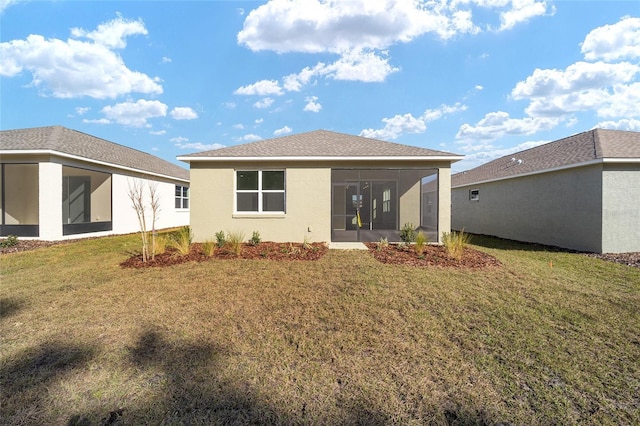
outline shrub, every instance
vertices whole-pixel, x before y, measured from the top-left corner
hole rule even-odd
[[[238,230],[233,232],[229,232],[227,238],[227,242],[231,250],[236,256],[240,256],[242,252],[242,246],[244,239],[244,234]]]
[[[416,232],[415,228],[413,224],[409,222],[404,224],[400,231],[400,237],[403,242],[407,244],[415,241],[416,237]]]
[[[428,242],[427,236],[421,229],[416,235],[414,248],[417,255],[421,257],[424,252],[426,243]]]
[[[312,247],[312,245],[308,236],[305,235],[303,239],[302,248],[305,250],[310,250]]]
[[[0,247],[5,248],[11,247],[16,245],[18,242],[18,237],[14,235],[8,235],[5,240],[0,241]]]
[[[446,232],[443,233],[443,243],[449,256],[457,260],[461,259],[463,252],[466,246],[470,241],[470,235],[464,233],[464,229],[463,231],[457,232],[453,231],[448,233]]]
[[[215,249],[215,245],[216,245],[213,240],[209,239],[208,239],[203,242],[202,247],[202,252],[204,255],[209,257],[213,255]]]
[[[380,251],[388,247],[389,243],[387,238],[385,237],[381,237],[378,241],[377,247],[376,247],[378,251]]]
[[[221,248],[225,246],[226,242],[226,236],[225,232],[221,230],[215,234],[216,239],[216,243],[219,248]]]
[[[177,250],[181,255],[185,255],[189,254],[192,241],[192,234],[190,226],[182,226],[179,230],[174,232],[170,234],[169,245]]]
[[[259,231],[253,231],[253,233],[251,239],[250,238],[249,242],[252,246],[256,246],[260,244],[261,240],[260,234]]]

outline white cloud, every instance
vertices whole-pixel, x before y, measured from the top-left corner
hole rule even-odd
[[[285,90],[290,91],[300,91],[302,87],[308,84],[313,77],[319,74],[317,70],[324,67],[324,63],[319,63],[313,68],[305,67],[303,70],[296,74],[291,74],[283,78],[284,83],[283,84]]]
[[[256,108],[260,109],[264,109],[269,107],[273,104],[274,100],[270,97],[266,97],[261,100],[254,103],[253,106]]]
[[[290,52],[318,53],[323,52],[341,53],[353,49],[384,49],[394,44],[409,42],[426,33],[432,33],[445,40],[462,34],[475,34],[488,25],[484,23],[473,23],[472,9],[479,7],[487,9],[490,13],[478,13],[477,16],[491,16],[491,11],[499,16],[501,23],[499,30],[507,30],[534,17],[553,12],[553,8],[546,0],[480,0],[438,1],[390,0],[380,1],[358,0],[345,1],[333,0],[309,0],[302,2],[283,0],[272,0],[250,12],[237,36],[237,42],[255,51],[269,50],[281,53]]]
[[[226,147],[224,145],[216,143],[212,144],[206,144],[198,142],[188,143],[184,143],[180,142],[175,144],[176,147],[181,149],[197,151],[206,151],[218,149]]]
[[[24,0],[0,0],[0,13],[4,12],[4,10],[11,6],[23,1]]]
[[[172,59],[168,57],[162,57],[162,63],[171,63],[172,61]]]
[[[468,107],[458,102],[453,105],[448,105],[442,104],[439,108],[435,109],[428,109],[423,113],[422,117],[425,122],[433,121],[441,118],[446,115],[448,115],[467,110]]]
[[[604,87],[630,82],[640,71],[640,66],[626,62],[612,64],[601,62],[592,63],[584,62],[579,62],[569,65],[566,70],[548,69],[536,69],[533,74],[523,81],[517,83],[511,94],[514,99],[520,99],[552,96],[594,89],[598,90]]]
[[[239,123],[238,123],[231,126],[235,129],[242,130],[246,127],[243,124]]]
[[[260,119],[257,119],[254,121],[256,125],[257,123],[258,125],[263,123],[264,119],[262,118],[258,118]]]
[[[113,123],[109,120],[105,118],[101,118],[103,119],[82,119],[83,123],[90,124],[97,124],[104,125]]]
[[[81,116],[84,115],[92,109],[89,107],[76,107],[75,110],[77,115]]]
[[[548,141],[540,140],[542,141],[528,141],[509,148],[496,147],[489,145],[483,147],[481,151],[477,151],[467,155],[465,155],[464,159],[453,164],[452,168],[454,172],[458,172],[470,169],[501,157],[525,150],[547,143]]]
[[[139,72],[130,70],[124,63],[122,57],[113,50],[126,47],[126,37],[138,34],[147,34],[142,21],[128,21],[119,17],[100,26],[95,31],[89,32],[78,29],[72,30],[72,35],[89,38],[91,41],[72,39],[65,41],[58,39],[46,39],[40,35],[29,35],[25,40],[16,40],[0,43],[0,75],[6,77],[17,76],[25,70],[32,74],[31,86],[40,88],[43,94],[61,98],[72,98],[86,96],[99,99],[112,98],[134,92],[149,94],[161,94],[163,90],[158,79]]]
[[[162,136],[166,134],[167,133],[166,130],[161,130],[157,131],[151,131],[149,132],[151,135]]]
[[[235,109],[237,107],[236,103],[232,102],[226,102],[224,105],[225,108],[230,109]]]
[[[156,100],[150,101],[141,99],[135,102],[125,102],[110,106],[104,107],[101,112],[105,115],[107,119],[122,125],[134,127],[150,127],[147,120],[153,118],[166,116],[168,108],[166,104]]]
[[[322,105],[320,103],[316,102],[319,98],[316,96],[309,96],[311,97],[306,97],[305,100],[307,103],[303,109],[303,111],[312,112],[318,112],[322,109]]]
[[[175,107],[170,113],[171,117],[177,120],[192,120],[198,118],[198,114],[192,108],[188,107]]]
[[[542,130],[548,130],[554,127],[561,122],[561,118],[545,117],[537,117],[511,118],[507,112],[500,111],[489,113],[474,126],[467,124],[463,124],[460,128],[456,136],[463,144],[467,144],[467,149],[476,149],[483,145],[478,145],[479,141],[494,140],[498,139],[506,135],[530,135]]]
[[[376,130],[372,129],[365,129],[360,132],[360,136],[386,140],[395,139],[403,133],[423,133],[426,129],[426,125],[423,119],[413,117],[410,113],[402,115],[397,115],[391,118],[383,118],[382,120],[385,124],[384,128]]]
[[[451,106],[443,104],[437,109],[426,109],[423,114],[417,118],[409,113],[402,115],[398,114],[391,118],[383,118],[382,120],[385,124],[384,128],[380,129],[365,129],[360,132],[361,136],[386,140],[395,139],[404,133],[421,133],[425,132],[427,128],[426,123],[440,119],[447,115],[466,110],[467,106],[460,103],[457,103]]]
[[[176,145],[179,144],[183,144],[189,141],[189,139],[185,137],[179,136],[177,137],[171,138],[170,141],[171,142],[175,143]]]
[[[243,86],[234,91],[234,94],[241,95],[257,95],[259,96],[274,95],[278,96],[284,93],[277,80],[262,80],[255,83],[245,86]]]
[[[95,44],[104,46],[110,49],[122,49],[126,47],[126,37],[133,35],[148,35],[148,32],[142,20],[133,21],[123,19],[118,13],[118,18],[99,25],[95,31],[87,31],[80,28],[71,28],[71,35],[76,38],[86,38],[94,41]]]
[[[258,135],[252,134],[248,134],[234,140],[241,142],[250,142],[262,140],[262,139],[263,138]]]
[[[601,128],[615,130],[623,130],[640,132],[640,120],[636,119],[623,119],[616,121],[606,121],[600,122],[593,128]]]
[[[640,17],[625,17],[615,24],[599,27],[593,30],[586,36],[584,41],[581,45],[581,50],[587,60],[596,60],[601,59],[607,61],[613,61],[626,58],[629,59],[640,57]]]
[[[282,128],[275,130],[273,134],[276,136],[280,136],[291,133],[292,131],[292,129],[290,127],[286,126],[282,127]]]
[[[548,1],[524,0],[515,0],[510,3],[511,9],[505,11],[500,13],[500,19],[501,23],[499,31],[508,30],[512,29],[518,24],[522,22],[526,22],[535,17],[544,15],[547,13],[554,13],[555,9],[549,6]]]
[[[317,68],[317,72],[322,75],[338,80],[370,82],[381,82],[385,80],[387,76],[400,70],[390,65],[386,52],[378,53],[371,51],[351,50],[343,53],[340,59],[332,64]]]

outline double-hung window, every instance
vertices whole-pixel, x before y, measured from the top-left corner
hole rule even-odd
[[[236,211],[240,213],[249,212],[253,212],[257,213],[268,212],[285,213],[285,174],[284,170],[236,170]]]
[[[177,185],[175,187],[175,209],[189,209],[189,187],[185,186]]]

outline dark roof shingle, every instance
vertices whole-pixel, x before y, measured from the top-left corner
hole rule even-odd
[[[189,171],[184,168],[149,154],[90,135],[60,126],[43,127],[0,131],[0,151],[32,151],[39,150],[56,152],[123,167],[185,180],[189,180]]]
[[[246,158],[295,157],[299,158],[310,157],[450,157],[454,160],[459,159],[457,154],[389,142],[368,138],[323,130],[317,130],[309,132],[254,142],[215,150],[201,152],[178,157],[186,161],[193,159],[212,158]]]
[[[640,132],[598,129],[594,129],[496,159],[473,169],[452,175],[452,187],[506,178],[585,163],[590,161],[607,158],[628,159],[640,159]]]

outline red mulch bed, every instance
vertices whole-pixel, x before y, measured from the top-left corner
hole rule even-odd
[[[219,248],[216,247],[212,256],[208,256],[203,253],[202,244],[198,243],[193,243],[189,255],[181,255],[174,249],[169,249],[163,254],[156,255],[154,259],[143,262],[142,255],[135,255],[120,264],[121,267],[131,268],[159,267],[180,264],[193,261],[200,262],[212,259],[247,259],[292,260],[316,260],[322,257],[328,250],[328,246],[323,243],[312,243],[305,249],[302,243],[286,243],[262,242],[257,245],[243,244],[241,254],[238,256],[227,247]]]
[[[490,255],[468,247],[464,249],[462,258],[458,260],[449,257],[444,246],[436,246],[430,245],[426,246],[422,255],[420,257],[415,251],[414,246],[399,244],[390,244],[385,247],[379,247],[379,243],[365,243],[375,258],[382,263],[406,265],[421,267],[433,266],[440,267],[450,267],[474,269],[478,269],[496,267],[502,267],[501,262],[494,257]]]

